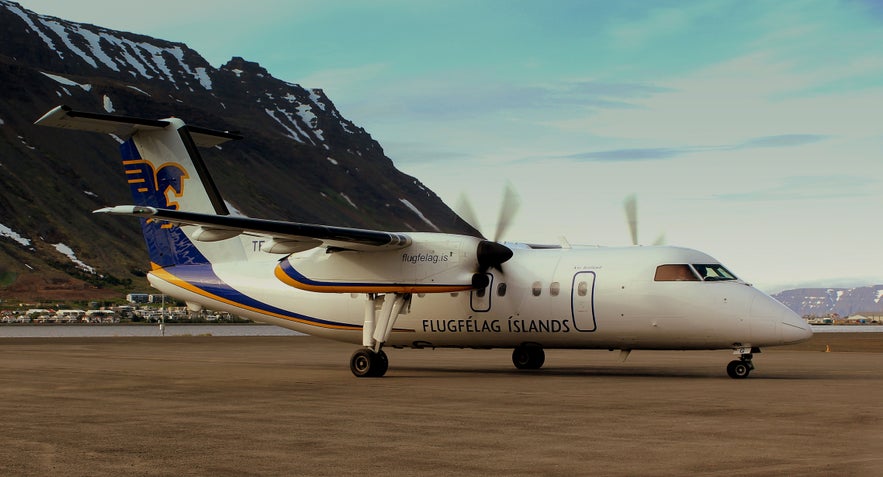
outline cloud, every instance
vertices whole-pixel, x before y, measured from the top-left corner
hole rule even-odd
[[[632,149],[620,149],[592,152],[575,154],[567,156],[565,158],[584,161],[624,161],[647,160],[670,159],[691,152],[690,148],[636,148]]]
[[[561,156],[562,158],[583,161],[626,161],[671,159],[694,153],[713,151],[731,151],[761,148],[773,148],[796,147],[819,142],[825,140],[829,136],[812,134],[786,134],[753,138],[740,143],[725,145],[716,145],[669,147],[635,148],[629,148],[587,152]]]
[[[396,103],[395,115],[398,120],[430,120],[434,123],[444,120],[461,120],[465,118],[485,118],[490,121],[496,115],[513,112],[518,113],[520,117],[535,120],[545,117],[554,118],[590,115],[600,110],[641,108],[636,101],[673,90],[655,85],[632,82],[607,82],[591,80],[566,80],[555,83],[523,83],[477,78],[469,73],[450,73],[440,79],[438,75],[414,78],[396,83],[394,88],[382,85],[373,89],[370,97],[361,106],[374,111],[390,110],[388,105]],[[374,73],[370,68],[365,71],[343,74],[337,71],[323,73],[321,77],[312,77],[307,80],[321,79],[323,84],[340,83],[335,77],[364,78],[364,73]],[[360,85],[351,80],[349,86],[357,89],[364,98],[365,79]]]
[[[871,190],[874,186],[875,181],[864,177],[844,175],[838,176],[796,176],[783,178],[775,186],[757,190],[715,195],[713,199],[727,201],[772,201],[795,200],[803,201],[810,200],[840,200],[846,198],[866,197],[872,195]]]
[[[804,145],[819,142],[829,138],[825,135],[805,134],[786,134],[784,135],[778,135],[761,137],[748,140],[738,145],[732,147],[732,149],[768,148],[783,147],[791,147]]]

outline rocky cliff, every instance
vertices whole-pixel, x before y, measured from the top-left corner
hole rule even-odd
[[[179,117],[194,125],[238,132],[246,138],[202,153],[225,199],[242,214],[256,217],[402,231],[474,232],[418,180],[397,170],[380,145],[365,130],[345,118],[323,91],[280,80],[256,63],[237,57],[217,69],[185,45],[36,14],[11,1],[0,0],[0,287],[0,298],[20,297],[59,298],[141,287],[147,261],[137,221],[91,215],[92,209],[131,202],[118,159],[118,137],[35,127],[32,122],[53,107],[63,103],[75,109],[152,118]]]

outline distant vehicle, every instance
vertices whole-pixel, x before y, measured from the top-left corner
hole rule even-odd
[[[731,349],[740,357],[726,366],[732,378],[746,378],[754,367],[752,357],[763,347],[801,342],[813,336],[810,326],[784,305],[742,281],[711,256],[695,250],[668,246],[607,247],[510,243],[473,236],[438,233],[380,231],[249,218],[231,215],[196,148],[218,146],[238,135],[191,126],[176,118],[156,120],[80,112],[61,106],[46,113],[36,124],[106,133],[127,139],[120,145],[123,167],[135,204],[108,207],[94,212],[140,217],[151,260],[150,284],[162,292],[187,302],[190,309],[210,308],[326,338],[362,345],[350,358],[350,370],[358,377],[382,377],[390,365],[383,347],[513,348],[512,361],[519,370],[541,368],[547,348],[619,349],[624,359],[634,349],[671,350]],[[574,209],[573,220],[581,220],[579,207]],[[503,213],[501,223],[507,222],[510,214]]]

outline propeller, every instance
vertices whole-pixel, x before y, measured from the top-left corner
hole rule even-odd
[[[493,240],[481,240],[477,246],[476,255],[479,270],[473,275],[472,283],[474,288],[478,289],[487,287],[490,282],[486,274],[491,267],[502,271],[502,264],[510,259],[513,255],[513,250],[499,242],[510,226],[520,206],[520,199],[511,184],[507,182],[505,186],[501,205]],[[475,211],[465,194],[461,194],[457,207],[458,213],[463,219],[477,230],[481,231]]]
[[[633,245],[638,245],[637,212],[637,199],[635,194],[631,194],[625,198],[623,203],[630,234]]]
[[[631,194],[625,198],[623,203],[632,243],[634,245],[639,245],[638,236],[637,205],[637,199],[636,194]],[[653,245],[665,245],[665,234],[661,233],[653,243]]]
[[[513,222],[514,217],[520,207],[520,198],[515,191],[513,186],[508,181],[505,185],[493,241],[499,242]],[[483,234],[482,228],[478,220],[475,210],[467,196],[461,192],[456,207],[456,212],[464,221]]]
[[[520,199],[510,182],[507,181],[504,188],[504,192],[497,223],[494,241],[499,242],[502,238],[509,227],[512,223],[515,215],[520,207]]]

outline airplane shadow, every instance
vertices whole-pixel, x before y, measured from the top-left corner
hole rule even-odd
[[[392,366],[384,379],[406,378],[411,379],[431,379],[436,375],[469,375],[477,377],[498,376],[508,376],[514,379],[520,379],[547,376],[558,377],[605,377],[705,379],[721,379],[738,381],[730,379],[722,365],[719,370],[652,367],[627,367],[591,366],[577,368],[563,367],[552,367],[535,370],[465,368],[442,367]],[[790,380],[827,379],[827,377],[800,375],[772,375],[761,373],[754,373],[747,380]]]

